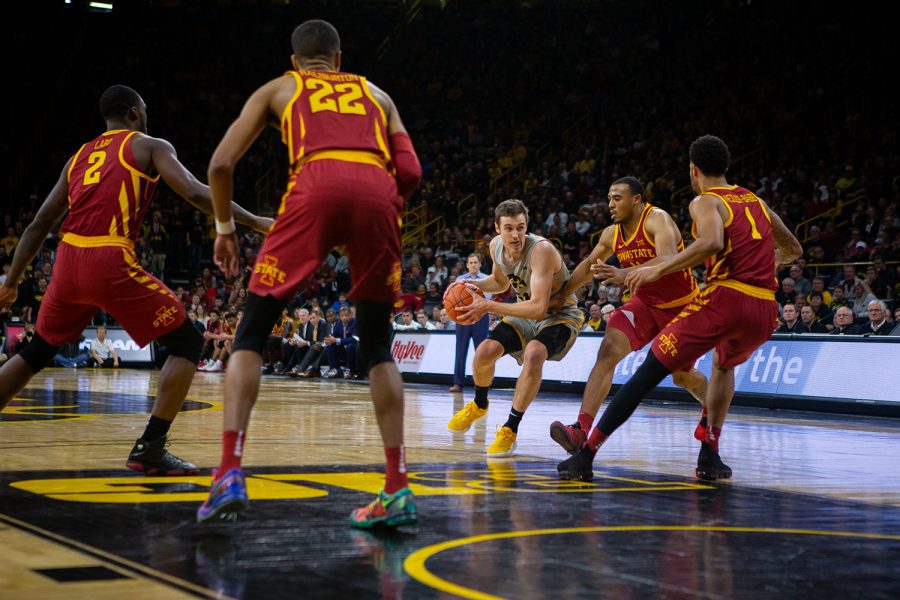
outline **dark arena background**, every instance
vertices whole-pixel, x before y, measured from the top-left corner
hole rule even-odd
[[[406,455],[419,523],[394,530],[351,529],[347,516],[384,486],[384,455],[365,373],[351,351],[336,361],[291,362],[295,309],[316,310],[332,333],[354,278],[340,247],[301,286],[271,337],[243,462],[251,507],[233,522],[195,523],[221,452],[224,381],[229,359],[215,338],[242,309],[264,236],[239,225],[240,277],[226,278],[212,260],[215,223],[160,182],[134,248],[140,267],[167,283],[208,338],[201,363],[170,435],[171,451],[201,467],[197,476],[135,474],[124,466],[130,449],[145,428],[168,349],[156,342],[141,349],[112,316],[99,310],[77,344],[71,343],[0,412],[0,598],[646,598],[900,598],[900,302],[900,117],[893,85],[899,67],[895,20],[873,6],[764,1],[652,2],[538,0],[330,1],[40,0],[7,8],[0,166],[6,185],[0,208],[0,262],[4,287],[17,245],[72,154],[104,130],[97,98],[112,83],[133,86],[147,103],[149,134],[171,141],[184,165],[204,183],[212,153],[252,91],[291,68],[291,32],[306,19],[328,19],[342,35],[342,70],[364,75],[392,96],[418,153],[424,177],[402,212],[402,271],[391,352],[404,378]],[[506,198],[521,198],[530,210],[528,230],[551,240],[571,271],[588,254],[612,219],[607,197],[610,183],[628,174],[641,180],[646,201],[666,211],[691,243],[689,144],[707,132],[725,139],[734,157],[727,178],[765,200],[803,245],[803,257],[778,269],[779,330],[735,372],[736,394],[719,449],[734,477],[713,482],[696,479],[698,403],[666,379],[597,453],[592,482],[560,480],[555,465],[568,456],[547,434],[553,420],[572,423],[604,333],[603,306],[620,307],[628,290],[593,279],[576,294],[587,324],[567,357],[544,365],[542,386],[519,426],[515,453],[499,459],[485,454],[507,414],[521,368],[508,356],[497,363],[489,413],[464,434],[448,431],[447,421],[475,397],[469,344],[463,385],[452,390],[457,337],[441,313],[443,293],[477,253],[490,274],[495,206]],[[276,129],[267,127],[236,168],[234,201],[253,213],[275,217],[288,179],[287,154]],[[57,226],[46,239],[2,318],[2,361],[12,360],[30,341],[61,242]],[[106,326],[119,366],[90,367],[99,326]],[[613,371],[613,393],[647,357],[647,348],[628,355]],[[841,308],[850,309],[848,334],[837,320]],[[710,355],[696,363],[709,376]],[[493,299],[514,303],[509,290]]]

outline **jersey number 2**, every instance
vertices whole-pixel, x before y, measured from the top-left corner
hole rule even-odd
[[[337,112],[343,114],[353,114],[362,115],[366,114],[365,106],[357,100],[362,99],[363,93],[361,86],[356,83],[341,83],[333,86],[324,80],[309,78],[306,82],[305,87],[310,90],[316,90],[309,97],[310,106],[313,113],[324,111]],[[337,99],[329,97],[338,94]]]
[[[99,183],[101,174],[99,170],[104,163],[106,158],[106,152],[102,151],[98,151],[90,154],[87,161],[90,166],[89,166],[84,175],[83,182],[84,185],[89,185]]]

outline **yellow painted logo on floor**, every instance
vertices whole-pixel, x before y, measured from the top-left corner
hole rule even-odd
[[[495,493],[589,493],[694,490],[711,488],[705,485],[670,481],[650,481],[596,474],[592,483],[560,481],[551,469],[520,470],[511,465],[490,465],[487,470],[457,470],[413,472],[409,474],[410,488],[417,496],[456,495],[481,495]],[[61,501],[99,503],[201,502],[206,499],[211,481],[209,476],[177,477],[131,477],[116,477],[40,479],[18,481],[10,484],[13,488]],[[248,496],[253,500],[299,500],[326,497],[330,487],[376,494],[384,485],[384,472],[351,472],[341,473],[255,474],[246,476]]]

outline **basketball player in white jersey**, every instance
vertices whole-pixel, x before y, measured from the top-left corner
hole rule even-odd
[[[517,303],[505,303],[488,300],[473,292],[473,303],[457,309],[458,321],[464,324],[475,322],[488,312],[503,315],[503,319],[478,347],[473,362],[475,398],[450,420],[448,429],[458,432],[467,431],[475,421],[485,416],[488,408],[487,394],[493,378],[496,361],[506,354],[513,356],[523,368],[516,385],[511,411],[505,424],[497,430],[497,437],[486,452],[489,458],[508,456],[515,452],[518,426],[525,411],[536,395],[541,383],[543,363],[547,360],[561,360],[573,345],[584,319],[574,295],[569,296],[561,308],[548,313],[551,296],[561,289],[569,279],[569,272],[558,249],[547,239],[527,232],[528,210],[520,200],[511,199],[500,203],[495,210],[495,226],[498,234],[489,245],[494,268],[487,279],[454,284],[477,288],[486,293],[500,294],[512,286],[517,296]]]

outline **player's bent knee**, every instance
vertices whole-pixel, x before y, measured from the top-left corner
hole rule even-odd
[[[261,355],[274,325],[281,316],[282,309],[285,303],[281,300],[272,295],[260,296],[251,292],[246,297],[244,316],[238,326],[232,345],[231,351],[248,350]]]
[[[357,329],[360,337],[359,348],[359,357],[363,366],[367,372],[376,365],[394,361],[390,351],[390,342],[392,330],[390,323],[392,305],[387,303],[360,301],[357,307]]]
[[[485,339],[476,349],[474,360],[480,362],[490,362],[498,360],[505,352],[505,348],[501,343],[491,339]]]
[[[176,329],[163,335],[159,339],[159,343],[166,347],[169,356],[173,356],[186,359],[194,364],[198,364],[200,359],[204,343],[204,338],[189,319],[185,319],[183,323]]]
[[[523,359],[525,366],[534,368],[535,367],[539,367],[548,359],[548,349],[543,343],[537,342],[530,342],[526,348],[524,354]]]
[[[675,385],[684,388],[686,388],[692,383],[690,374],[682,371],[683,372],[676,372],[672,374],[673,381]]]
[[[19,354],[34,373],[38,372],[47,366],[51,362],[58,352],[61,346],[54,346],[45,341],[36,331],[31,341]]]

